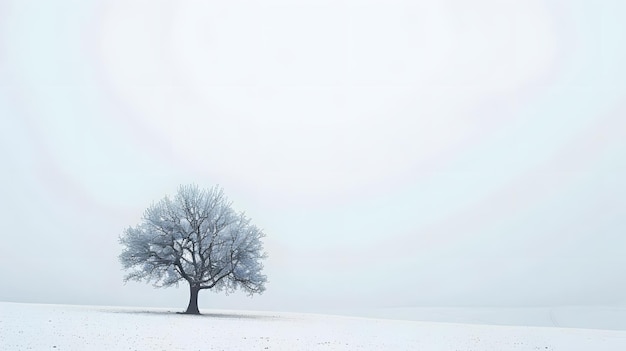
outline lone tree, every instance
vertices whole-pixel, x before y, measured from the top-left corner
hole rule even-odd
[[[262,293],[265,289],[266,276],[261,273],[263,266],[261,261],[266,257],[261,239],[265,236],[262,230],[253,225],[244,213],[236,213],[220,187],[202,190],[194,185],[180,186],[175,197],[171,199],[167,196],[147,209],[140,224],[126,229],[119,239],[124,248],[118,259],[129,273],[125,276],[124,281],[152,281],[155,287],[169,287],[185,280],[190,286],[190,298],[186,314],[199,314],[198,303],[198,294],[200,290],[209,289],[230,293],[239,288],[251,295],[255,293]]]

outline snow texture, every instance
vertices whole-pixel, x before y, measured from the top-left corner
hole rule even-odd
[[[539,351],[622,351],[626,349],[626,331],[474,325],[373,319],[307,314],[231,311],[207,311],[201,316],[181,315],[171,310],[159,309],[74,306],[0,303],[0,350],[13,350],[422,350]]]

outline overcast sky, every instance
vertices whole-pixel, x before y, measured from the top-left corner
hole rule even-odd
[[[265,295],[251,299],[202,292],[199,307],[295,310],[348,307],[484,305],[626,304],[626,3],[622,1],[501,0],[395,1],[388,0],[138,1],[0,0],[0,219],[0,300],[33,302],[186,307],[188,288],[158,290],[139,282],[123,285],[118,238],[125,227],[138,224],[146,207],[187,182],[207,187],[220,184],[232,201],[266,231],[268,285]]]

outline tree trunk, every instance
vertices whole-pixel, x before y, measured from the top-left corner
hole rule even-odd
[[[190,284],[190,298],[188,306],[186,311],[184,312],[187,314],[200,314],[198,307],[198,297],[199,287]]]

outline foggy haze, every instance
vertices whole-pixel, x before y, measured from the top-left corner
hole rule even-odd
[[[522,306],[626,304],[626,93],[624,1],[351,1],[53,1],[1,1],[0,6],[0,153],[4,167],[0,177],[2,232],[0,301],[185,307],[188,288],[156,290],[147,284],[122,283],[118,238],[126,227],[138,224],[145,208],[182,184],[221,185],[237,210],[244,211],[265,232],[267,292],[254,298],[201,293],[199,307],[296,310],[398,306]]]

